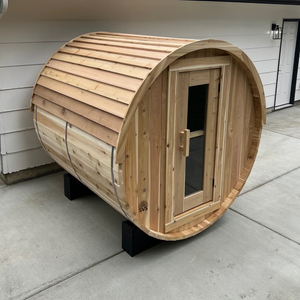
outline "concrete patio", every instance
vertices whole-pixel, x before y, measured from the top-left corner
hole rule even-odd
[[[0,300],[75,299],[208,299],[275,299],[281,300],[300,299],[300,120],[300,105],[295,107],[275,112],[267,115],[267,124],[264,128],[259,154],[250,177],[240,196],[225,215],[209,229],[194,237],[183,241],[162,243],[132,258],[121,249],[121,222],[125,219],[106,203],[94,195],[71,201],[64,197],[63,188],[63,172],[9,186],[0,183]]]

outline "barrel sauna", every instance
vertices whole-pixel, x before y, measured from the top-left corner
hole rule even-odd
[[[150,236],[164,240],[178,240],[192,236],[204,230],[221,217],[236,198],[247,180],[255,160],[261,136],[262,127],[265,122],[265,100],[262,84],[256,69],[245,53],[232,44],[218,40],[197,40],[168,38],[100,32],[79,36],[60,48],[48,61],[41,72],[34,87],[31,106],[36,132],[45,151],[62,167]]]

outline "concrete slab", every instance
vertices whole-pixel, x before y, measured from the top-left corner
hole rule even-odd
[[[0,177],[0,189],[6,187],[6,185],[1,179]]]
[[[92,299],[120,299],[124,300],[141,299],[212,299],[273,299],[296,300],[300,299],[300,246],[232,211],[228,211],[216,224],[198,236],[184,241],[163,243],[133,258],[124,253],[118,255],[82,273],[77,275],[30,298],[30,300],[75,299]]]
[[[298,153],[300,153],[300,139],[273,132],[268,130],[263,130],[262,137],[256,161],[249,177],[241,193],[242,194],[276,178],[285,174],[290,171],[300,167],[300,159]]]
[[[299,185],[300,179],[300,168],[283,176],[282,176],[271,182],[245,194],[239,197],[231,207],[234,210],[261,224],[270,228],[290,239],[291,239],[300,244],[300,224],[299,220],[300,204],[300,189]]]
[[[281,110],[280,111],[276,111],[270,114],[267,114],[267,123],[265,127],[264,126],[265,129],[293,137],[300,138],[300,106],[295,106],[290,108]]]
[[[0,189],[0,300],[17,299],[24,299],[29,295],[47,287],[108,258],[121,251],[121,223],[124,219],[121,215],[96,196],[85,197],[71,202],[63,196],[63,175],[60,173],[10,186]]]

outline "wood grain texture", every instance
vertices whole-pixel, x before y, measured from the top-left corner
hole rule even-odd
[[[231,44],[216,40],[204,40],[200,41],[102,32],[97,32],[81,36],[69,42],[55,53],[42,70],[33,91],[32,108],[38,107],[37,119],[34,123],[45,149],[50,156],[123,215],[123,210],[132,222],[151,236],[166,240],[177,240],[192,236],[206,229],[223,215],[242,189],[252,169],[257,153],[263,124],[265,120],[265,101],[261,81],[253,64],[244,52]],[[213,195],[213,200],[204,197],[204,204],[190,205],[183,213],[177,196],[184,193],[184,182],[179,179],[185,168],[175,168],[178,161],[175,154],[179,147],[180,137],[175,138],[175,132],[182,130],[179,120],[186,124],[186,110],[176,110],[176,93],[186,94],[184,88],[176,85],[178,77],[186,77],[186,84],[191,86],[220,81],[220,90],[214,85],[210,92],[215,100],[208,106],[214,117],[210,119],[208,128],[215,139],[211,141],[211,148],[204,156],[215,164],[210,166],[209,177],[204,189]],[[114,182],[111,177],[111,160],[112,146],[116,147],[113,166]],[[183,72],[192,72],[187,77]],[[113,184],[118,192],[116,197]],[[188,97],[182,97],[183,103]]]

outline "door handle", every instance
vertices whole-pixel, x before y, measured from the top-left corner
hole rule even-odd
[[[188,157],[189,156],[190,140],[190,130],[188,129],[183,129],[185,130],[180,132],[180,136],[182,141],[182,146],[181,144],[179,148],[182,152],[183,150],[183,155],[184,157]]]

